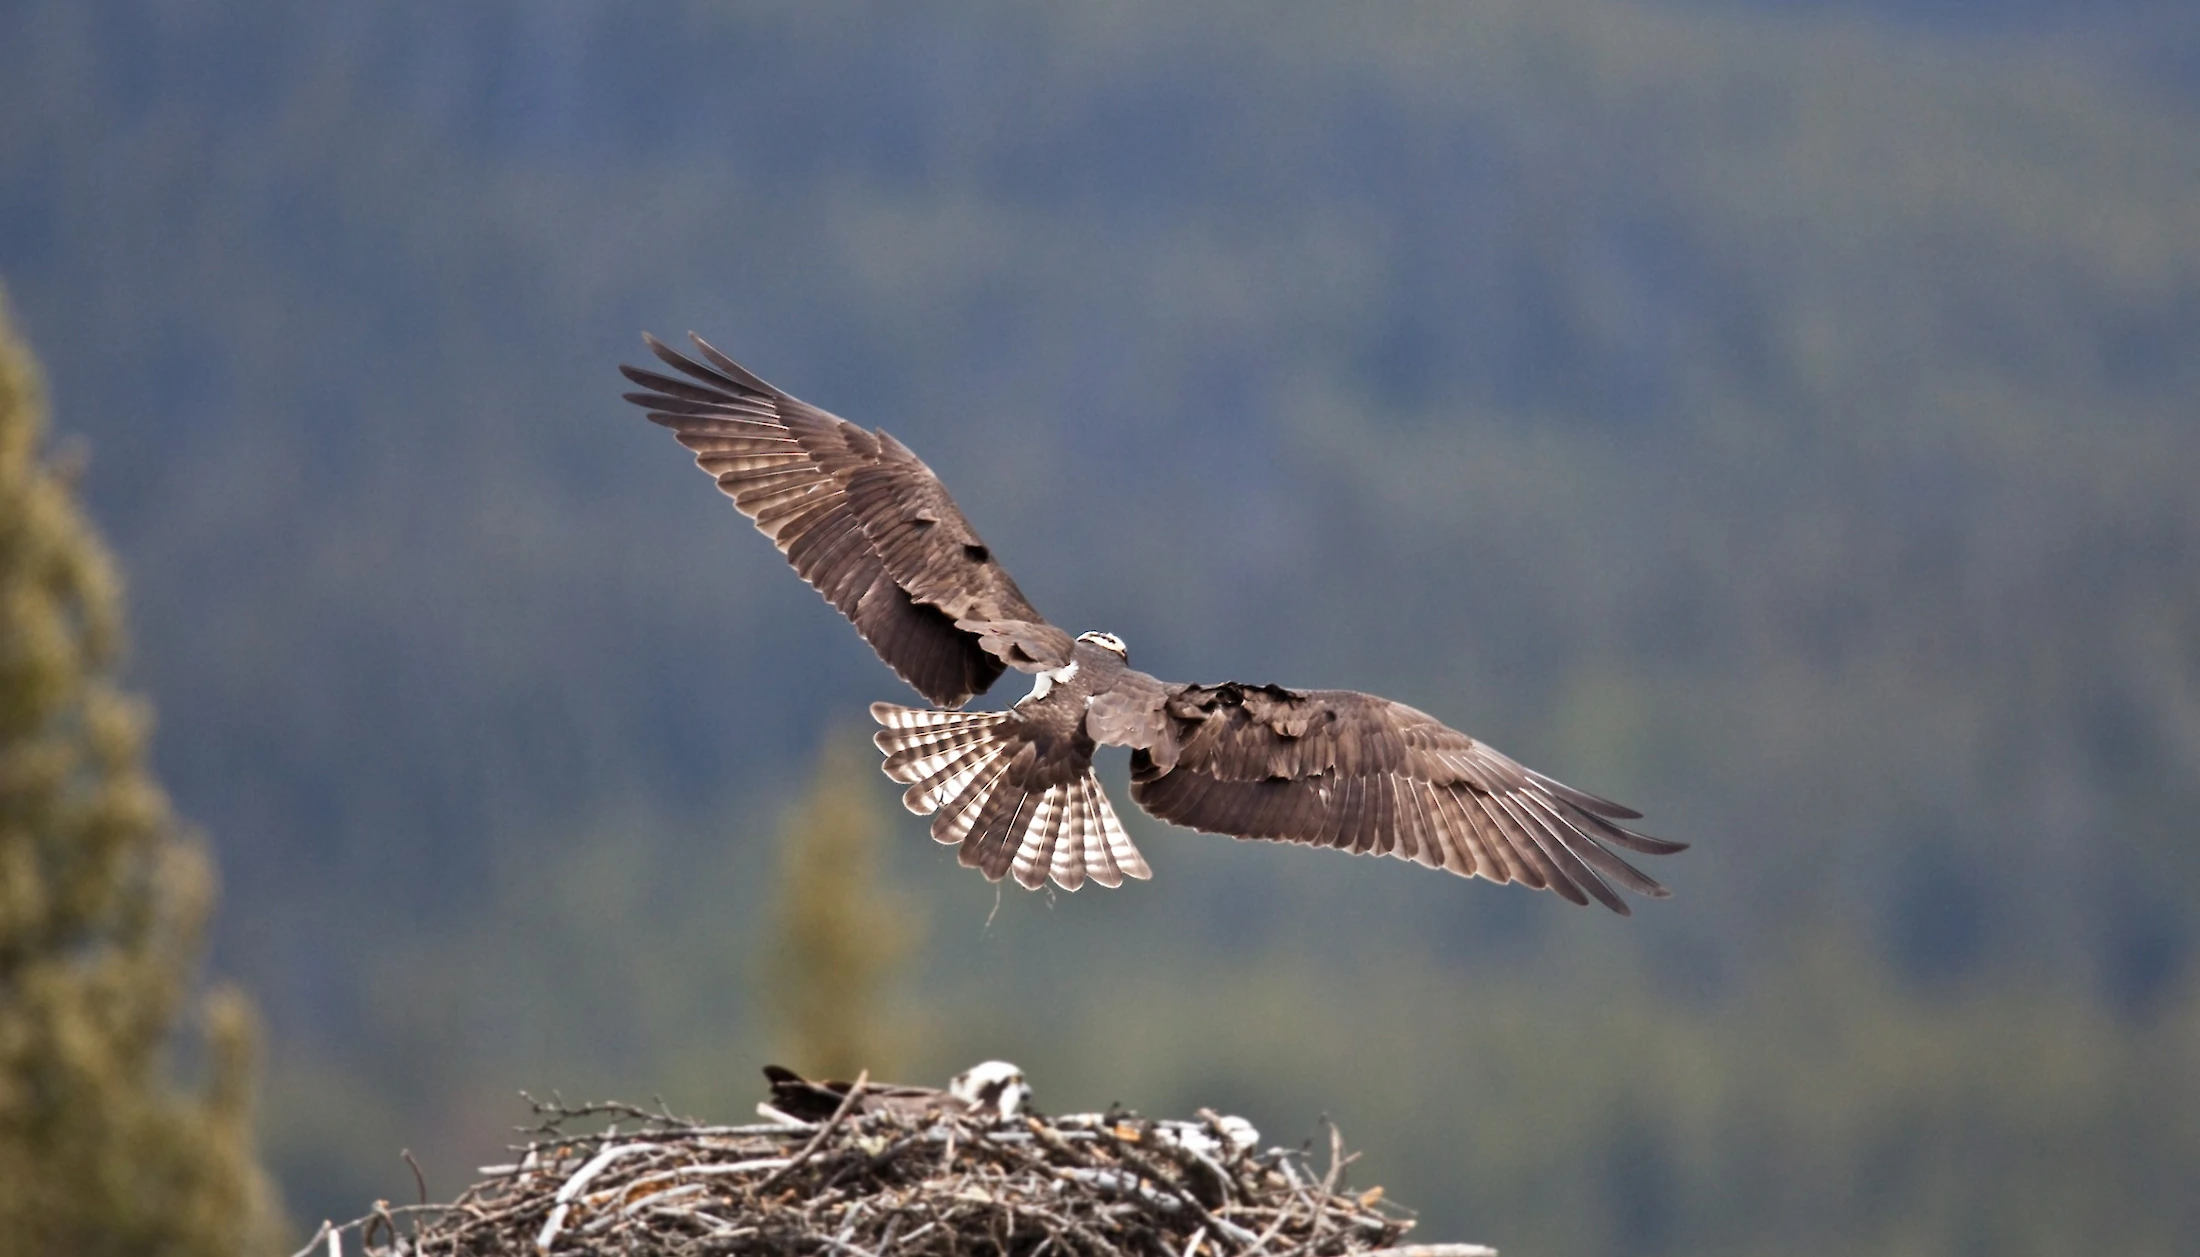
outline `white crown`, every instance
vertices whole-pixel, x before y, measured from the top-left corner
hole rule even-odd
[[[1079,634],[1077,641],[1088,642],[1127,658],[1127,648],[1122,639],[1112,633],[1093,631]]]

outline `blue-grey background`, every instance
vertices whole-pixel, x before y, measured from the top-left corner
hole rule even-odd
[[[160,706],[159,769],[216,847],[226,883],[213,966],[247,984],[268,1020],[265,1140],[299,1222],[410,1196],[409,1146],[446,1196],[501,1150],[523,1087],[742,1114],[771,1041],[753,1000],[782,820],[828,738],[853,735],[869,700],[912,697],[659,434],[616,399],[641,331],[700,331],[783,388],[903,438],[937,468],[1037,605],[1068,628],[1109,627],[1159,676],[1365,687],[1418,705],[1698,846],[1654,869],[1679,892],[1628,920],[1404,866],[1135,827],[1157,879],[1073,896],[996,895],[890,802],[898,885],[929,923],[897,1015],[919,1081],[993,1055],[1022,1061],[1048,1108],[1235,1109],[1290,1143],[1330,1113],[1368,1154],[1353,1174],[1424,1210],[1424,1235],[1535,1253],[2177,1252],[2200,1227],[2200,981],[2192,907],[2200,865],[2200,14],[2184,2],[1531,3],[1325,6],[123,2],[0,3],[0,281],[49,373],[57,424],[91,451],[83,489],[132,576],[137,682]]]

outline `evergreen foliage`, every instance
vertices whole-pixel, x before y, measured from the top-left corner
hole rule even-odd
[[[1060,624],[1116,630],[1156,675],[1351,686],[1394,695],[1649,813],[1659,834],[1695,841],[1672,902],[1623,924],[1401,868],[1138,828],[1160,876],[1134,892],[1002,899],[894,813],[894,878],[936,923],[908,985],[930,1025],[897,1077],[934,1082],[986,1055],[1025,1065],[1049,1111],[1220,1103],[1286,1139],[1327,1109],[1371,1149],[1366,1169],[1440,1231],[1536,1253],[2181,1252],[2191,1246],[2199,1007],[2200,517],[2200,90],[2123,70],[2114,43],[2199,67],[2189,2],[2085,5],[2086,42],[1977,36],[1991,3],[1920,39],[1908,3],[1686,5],[1615,0],[1375,5],[473,5],[38,0],[0,7],[0,262],[100,463],[86,489],[160,631],[140,652],[165,720],[163,779],[225,839],[224,955],[282,1029],[267,1144],[309,1218],[414,1191],[394,1148],[418,1151],[437,1195],[504,1151],[511,1086],[740,1112],[769,1038],[747,981],[770,921],[781,806],[800,793],[821,725],[903,692],[831,611],[615,395],[638,328],[702,331],[804,398],[904,438],[940,471],[1035,602]],[[1795,944],[1808,921],[1842,939],[1832,970]]]
[[[69,468],[44,450],[46,421],[37,374],[0,304],[0,1253],[217,1255],[263,1250],[272,1242],[270,1192],[254,1157],[250,1105],[255,1033],[252,1009],[229,987],[197,999],[192,986],[215,881],[204,845],[177,822],[143,762],[151,710],[115,684],[123,637],[120,581],[105,549],[74,502]],[[170,1076],[176,1031],[185,1022],[204,1029],[205,1080],[178,1090]]]
[[[906,1047],[889,1014],[890,988],[917,934],[906,900],[879,885],[889,831],[875,803],[877,791],[869,746],[851,737],[835,737],[821,751],[813,783],[784,826],[774,937],[765,954],[763,983],[778,1029],[776,1045],[793,1068],[812,1077],[852,1078],[865,1068],[878,1078],[896,1077]]]

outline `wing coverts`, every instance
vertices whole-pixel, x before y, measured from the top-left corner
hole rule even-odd
[[[770,386],[699,338],[692,338],[702,362],[645,337],[652,352],[686,379],[627,365],[620,370],[646,392],[624,394],[695,454],[696,462],[781,551],[796,571],[848,619],[889,666],[932,702],[956,708],[994,683],[1007,665],[985,649],[981,635],[957,626],[956,621],[1044,623],[926,465],[884,431],[869,432]]]
[[[1549,889],[1580,905],[1594,900],[1625,916],[1631,911],[1610,884],[1661,899],[1670,892],[1612,852],[1613,846],[1655,855],[1685,848],[1619,826],[1639,813],[1555,781],[1410,707],[1356,691],[1306,691],[1230,683],[1171,687],[1161,707],[1169,736],[1133,753],[1133,799],[1153,816],[1185,827],[1243,838],[1326,846],[1361,854],[1388,854],[1464,875]]]

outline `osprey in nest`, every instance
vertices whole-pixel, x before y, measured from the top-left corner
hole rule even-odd
[[[1026,888],[1151,877],[1090,767],[1097,744],[1130,747],[1133,801],[1159,819],[1205,832],[1397,856],[1458,874],[1549,889],[1580,905],[1593,899],[1624,916],[1629,910],[1612,885],[1657,898],[1670,893],[1613,850],[1666,855],[1685,848],[1624,827],[1640,813],[1558,782],[1415,709],[1366,693],[1237,683],[1171,684],[1128,667],[1125,643],[1110,632],[1070,634],[1046,621],[1019,590],[925,463],[885,431],[867,431],[782,392],[692,335],[699,361],[645,336],[649,349],[679,376],[624,365],[623,374],[646,391],[624,394],[695,454],[697,463],[894,670],[940,709],[873,704],[886,774],[905,785],[908,809],[933,816],[931,834],[992,881],[1011,874]],[[1036,676],[1031,693],[1006,711],[956,711],[1011,667]]]

